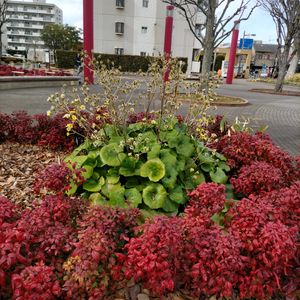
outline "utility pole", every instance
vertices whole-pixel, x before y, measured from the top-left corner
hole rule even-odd
[[[244,41],[246,36],[256,36],[256,34],[254,34],[248,33],[247,35],[244,29],[243,35],[241,49],[242,52],[244,48]],[[239,74],[243,73],[243,70],[242,73],[240,69],[241,67],[241,63],[243,59],[244,55],[242,53],[239,58],[238,73]]]

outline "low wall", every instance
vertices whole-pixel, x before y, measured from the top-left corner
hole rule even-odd
[[[75,84],[79,84],[80,77],[74,76],[4,76],[0,78],[0,90],[18,89],[27,88],[50,87],[60,87],[65,84],[69,84],[73,82]]]

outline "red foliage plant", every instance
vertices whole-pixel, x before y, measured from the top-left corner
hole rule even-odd
[[[299,228],[292,227],[288,227],[279,220],[276,220],[278,213],[273,205],[267,202],[267,197],[258,202],[254,202],[248,199],[243,199],[235,206],[230,209],[228,213],[232,216],[227,225],[227,230],[242,242],[241,253],[248,258],[244,267],[245,273],[242,281],[239,287],[240,296],[242,299],[246,298],[267,299],[267,298],[283,292],[282,288],[286,283],[287,277],[290,283],[296,271],[295,266],[295,259],[297,251],[297,240],[296,235]]]
[[[298,160],[290,155],[286,152],[280,149],[273,144],[268,136],[263,134],[258,133],[254,135],[244,132],[238,132],[222,137],[220,140],[208,145],[212,148],[223,154],[227,158],[227,162],[233,171],[238,171],[243,166],[252,164],[255,161],[264,161],[281,170],[286,183],[289,184],[300,179],[299,162]]]
[[[201,216],[206,218],[210,218],[214,214],[220,212],[224,207],[226,199],[225,192],[225,185],[219,185],[215,183],[203,183],[199,185],[193,191],[188,193],[189,198],[190,198],[187,206],[185,210],[187,217],[194,217]]]
[[[153,113],[147,112],[149,113],[141,112],[140,113],[136,113],[129,115],[128,122],[127,120],[128,124],[130,124],[142,122],[150,122],[155,119],[155,115]]]
[[[171,218],[165,217],[156,217],[152,222],[148,220],[142,227],[143,231],[141,235],[131,239],[126,248],[128,252],[125,263],[126,269],[125,273],[127,278],[129,279],[133,277],[136,282],[140,281],[155,294],[160,296],[166,293],[174,290],[175,286],[179,283],[183,273],[180,262],[180,255],[182,252],[182,231],[183,219],[176,217]]]
[[[230,181],[234,188],[236,192],[241,193],[245,196],[249,196],[251,194],[259,194],[264,191],[267,192],[284,187],[285,183],[283,174],[282,174],[281,170],[265,162],[256,161],[251,164],[242,167],[239,172],[237,178],[232,177]]]
[[[36,204],[33,210],[24,210],[22,215],[14,224],[14,226],[6,229],[0,235],[0,298],[8,295],[10,290],[10,280],[13,273],[17,274],[26,267],[40,261],[50,264],[54,267],[58,267],[57,272],[63,271],[59,267],[68,256],[74,248],[74,243],[76,240],[76,223],[73,219],[77,216],[78,222],[85,209],[84,203],[76,199],[70,199],[59,196],[50,196],[45,198],[41,205]]]
[[[62,194],[70,189],[69,185],[71,181],[78,185],[83,184],[84,180],[82,174],[83,168],[76,169],[76,164],[71,165],[72,169],[71,171],[64,163],[59,164],[55,163],[48,166],[40,172],[38,172],[35,178],[34,189],[35,193],[40,194],[42,189],[54,192],[57,194]]]
[[[195,218],[187,218],[184,227],[184,240],[185,242],[183,250],[183,268],[185,271],[185,289],[189,291],[193,295],[201,298],[213,295],[220,299],[224,297],[229,298],[233,298],[235,289],[236,290],[244,275],[245,262],[248,258],[240,254],[242,245],[238,237],[224,231],[219,226],[208,226],[206,222],[200,217]]]
[[[23,269],[20,274],[16,274],[12,275],[12,281],[13,299],[26,300],[36,299],[51,300],[57,299],[61,294],[61,288],[52,267],[46,266],[42,262],[37,264],[34,266],[30,266]]]
[[[107,293],[115,288],[116,284],[121,284],[123,278],[122,273],[122,262],[123,256],[121,252],[124,245],[133,234],[133,229],[137,224],[138,210],[128,209],[117,209],[101,207],[91,207],[79,223],[78,241],[75,245],[75,249],[69,258],[64,264],[65,276],[64,278],[65,282],[63,288],[68,299],[78,299],[82,298],[95,299],[107,299]]]

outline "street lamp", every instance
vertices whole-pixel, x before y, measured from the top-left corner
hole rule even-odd
[[[241,49],[242,50],[244,49],[244,45],[245,37],[248,36],[256,36],[256,34],[248,33],[246,35],[246,33],[244,30],[243,35]],[[241,54],[239,59],[238,70],[238,74],[240,75],[242,73],[240,69],[241,67],[241,63],[244,57],[244,56],[245,55]]]

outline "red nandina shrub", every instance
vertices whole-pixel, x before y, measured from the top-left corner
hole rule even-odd
[[[18,207],[5,197],[4,196],[0,196],[0,232],[4,227],[1,226],[5,223],[13,223],[18,219],[20,215]]]
[[[289,227],[298,226],[299,228],[300,212],[300,180],[289,187],[288,188],[284,188],[267,193],[262,193],[258,195],[252,195],[248,198],[259,205],[261,203],[267,203],[273,205],[273,211],[274,219],[279,220],[284,224]]]
[[[139,113],[134,113],[130,115],[129,115],[127,123],[130,124],[142,122],[150,122],[155,119],[155,115],[153,113],[147,112],[149,113],[141,112]]]
[[[46,266],[41,262],[34,266],[27,267],[22,270],[20,274],[12,274],[12,281],[13,299],[32,300],[30,299],[53,300],[58,298],[61,294],[61,290],[58,279],[55,276],[53,268]]]
[[[5,114],[4,114],[0,112],[0,143],[3,142],[9,138],[9,128],[11,127],[10,123],[11,121],[11,117],[9,115]]]
[[[46,147],[48,147],[53,150],[61,150],[72,151],[75,145],[74,137],[72,136],[67,136],[66,125],[70,122],[62,117],[65,114],[58,114],[51,118],[51,121],[48,127],[40,132],[40,138],[38,142],[39,145]]]
[[[65,262],[64,267],[65,273],[63,289],[67,298],[72,299],[86,298],[91,299],[107,299],[107,294],[114,290],[115,286],[121,284],[123,277],[121,272],[123,255],[120,253],[124,245],[133,234],[133,229],[137,224],[138,210],[134,209],[117,209],[101,207],[90,207],[88,211],[79,223],[79,230],[78,235],[79,241],[75,244],[75,248],[70,258]],[[116,258],[121,257],[120,261]]]
[[[297,227],[289,228],[280,221],[282,217],[279,211],[268,201],[268,196],[256,202],[244,198],[227,212],[231,215],[231,219],[227,225],[227,229],[232,235],[241,240],[242,244],[241,252],[248,259],[244,269],[245,271],[244,278],[239,288],[241,298],[247,298],[266,299],[282,292],[282,287],[287,284],[294,281],[294,275],[297,271],[297,263],[295,259],[297,254],[296,237]]]
[[[78,185],[83,184],[84,180],[82,173],[84,169],[82,168],[77,169],[75,164],[71,166],[72,170],[63,163],[59,164],[55,163],[48,166],[42,171],[37,173],[35,177],[34,188],[35,193],[38,194],[42,192],[42,190],[49,192],[50,191],[54,192],[57,194],[63,194],[70,189],[69,184],[71,181]]]
[[[184,265],[183,268],[185,271],[185,289],[198,298],[211,296],[215,295],[217,299],[225,297],[228,298],[233,298],[234,292],[243,278],[244,272],[245,262],[248,258],[241,255],[241,251],[242,245],[238,237],[221,230],[219,226],[207,226],[201,217],[195,218],[186,218],[184,228],[184,239],[185,243],[182,253],[184,257],[182,260]]]
[[[125,248],[128,252],[125,263],[125,273],[127,279],[134,278],[135,282],[140,282],[153,293],[160,296],[166,293],[174,290],[175,286],[180,283],[183,275],[183,269],[181,269],[180,255],[182,254],[183,241],[182,238],[182,231],[183,219],[177,217],[169,218],[165,217],[157,217],[152,221],[148,221],[142,226],[143,232],[141,235],[131,239]]]
[[[209,218],[214,214],[221,211],[224,207],[226,199],[225,190],[225,185],[219,185],[215,183],[203,183],[199,185],[193,191],[188,193],[189,198],[190,198],[187,206],[185,210],[186,215],[190,218],[200,216],[207,218]]]
[[[37,173],[35,177],[34,190],[37,194],[41,192],[41,189],[46,189],[49,191],[53,191],[57,193],[61,192],[62,194],[66,191],[70,181],[72,174],[70,170],[66,165],[65,163],[57,164],[59,163],[55,163],[48,166],[43,170],[42,171]]]
[[[218,115],[216,115],[214,119],[206,128],[209,137],[213,140],[219,139],[220,138],[228,133],[229,126],[227,122],[225,122],[223,120],[224,119],[224,116]],[[222,121],[225,123],[222,129],[221,128],[221,123]]]
[[[227,162],[233,171],[238,171],[242,166],[251,164],[255,161],[264,161],[272,165],[276,168],[280,169],[284,177],[285,182],[288,184],[298,180],[300,175],[299,170],[299,163],[296,158],[294,158],[284,151],[280,149],[272,143],[269,137],[263,134],[258,133],[254,135],[244,132],[238,132],[222,137],[220,140],[208,145],[212,148],[223,154],[227,158]]]
[[[36,205],[32,210],[24,210],[22,216],[10,227],[5,230],[0,236],[0,297],[4,298],[11,293],[10,282],[12,274],[18,274],[26,267],[32,265],[37,262],[42,261],[50,265],[60,272],[62,263],[74,249],[74,243],[77,239],[76,222],[80,220],[81,216],[85,210],[84,202],[74,199],[70,199],[59,196],[54,196],[50,197],[46,197],[40,206]]]
[[[280,169],[276,168],[269,164],[264,162],[256,161],[249,165],[243,166],[240,170],[238,174],[237,178],[231,177],[230,181],[234,188],[236,192],[243,194],[244,196],[248,196],[251,194],[259,194],[264,191],[267,192],[284,187],[285,183],[284,181],[284,177]]]
[[[27,112],[23,111],[19,111],[17,112],[13,112],[11,115],[9,125],[9,138],[13,140],[18,142],[22,142],[35,143],[38,137],[35,130],[32,117],[27,114]]]

